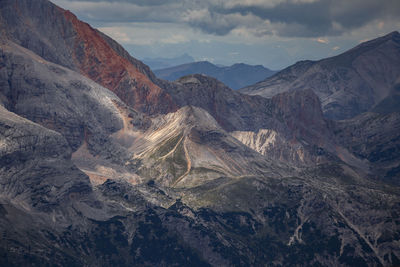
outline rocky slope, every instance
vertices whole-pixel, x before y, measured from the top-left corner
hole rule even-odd
[[[226,66],[220,67],[206,61],[199,62],[188,63],[176,66],[160,69],[155,69],[154,72],[158,78],[174,81],[181,77],[193,74],[202,74],[216,78],[231,88],[236,90],[253,84],[273,75],[275,71],[270,70],[260,65],[254,66],[241,63],[235,64],[231,66]]]
[[[243,95],[230,89],[215,79],[201,75],[191,75],[172,83],[158,80],[111,39],[83,24],[64,11],[45,1],[6,1],[1,3],[0,87],[0,265],[11,266],[37,265],[100,266],[258,266],[262,265],[383,266],[400,264],[399,236],[400,232],[400,188],[392,183],[396,178],[396,148],[390,145],[396,142],[397,117],[391,108],[356,121],[330,122],[324,118],[318,97],[310,89],[283,93],[268,99],[258,96]],[[150,110],[143,107],[152,103],[148,98],[142,99],[135,105],[120,94],[85,72],[80,62],[70,61],[77,34],[74,23],[88,35],[82,35],[91,60],[111,56],[109,64],[124,58],[134,67],[171,99],[171,113],[152,105]],[[395,175],[387,179],[376,178],[377,165],[369,164],[375,160],[387,172]],[[378,145],[363,146],[370,133]],[[46,22],[46,17],[35,18],[29,9],[59,23]],[[118,84],[119,75],[110,73],[110,84]],[[141,76],[135,72],[122,77],[138,80]],[[50,30],[44,33],[35,30],[41,27],[38,21]],[[99,73],[107,70],[107,65],[97,64]],[[73,38],[64,38],[61,32],[72,32]],[[54,30],[61,25],[65,31]],[[63,42],[65,50],[58,51]],[[364,167],[365,160],[371,169]],[[156,99],[164,99],[155,93]]]
[[[112,171],[113,176],[119,173],[129,173],[123,165],[130,157],[130,153],[117,143],[113,143],[108,137],[113,133],[124,128],[125,119],[129,115],[132,126],[139,128],[145,128],[148,122],[144,116],[129,108],[112,92],[77,73],[61,66],[48,62],[32,52],[10,41],[4,41],[0,49],[0,76],[1,82],[0,95],[4,106],[9,110],[39,124],[62,134],[66,139],[74,154],[74,160],[82,169],[87,170],[86,164],[92,159],[91,155],[97,155],[97,160],[91,162],[91,166],[96,169],[101,169],[100,173],[106,173]]]
[[[393,32],[385,36],[363,43],[356,47],[340,55],[318,61],[307,61],[299,62],[292,66],[261,82],[251,86],[241,89],[241,92],[253,95],[260,95],[266,97],[271,97],[276,94],[286,91],[304,89],[312,89],[320,98],[325,116],[332,119],[347,119],[369,110],[379,103],[390,94],[393,87],[400,75],[400,34],[397,32]]]
[[[10,40],[34,52],[48,61],[64,66],[77,71],[114,92],[128,105],[149,114],[170,112],[176,109],[169,96],[151,80],[155,78],[149,68],[139,61],[133,58],[118,44],[110,38],[77,19],[75,15],[58,7],[46,0],[31,1],[25,0],[21,1],[7,0],[2,2],[0,11],[2,18],[1,29]]]
[[[273,177],[280,177],[286,174],[285,166],[274,163],[261,156],[244,145],[222,129],[210,114],[200,108],[188,106],[173,113],[153,119],[152,125],[133,142],[129,149],[135,153],[134,159],[141,162],[138,174],[142,177],[146,177],[166,186],[181,187],[191,187],[198,186],[210,181],[223,177],[239,178],[248,175],[263,175]]]
[[[63,265],[115,265],[119,266],[136,265],[186,265],[205,266],[257,265],[273,262],[277,265],[307,264],[333,265],[384,265],[388,263],[397,264],[399,255],[396,237],[399,232],[399,198],[390,187],[378,186],[362,178],[353,176],[345,166],[328,166],[304,172],[302,178],[259,176],[220,179],[186,189],[173,190],[151,183],[134,186],[124,182],[107,181],[91,190],[86,176],[71,166],[70,155],[65,149],[66,144],[61,135],[30,122],[2,109],[0,114],[1,124],[8,130],[3,130],[1,161],[2,174],[1,213],[0,223],[2,234],[0,245],[1,263],[8,265],[42,264],[46,262]],[[39,182],[27,190],[25,178]],[[11,165],[4,159],[12,157],[25,162],[15,161]],[[27,149],[21,151],[21,143]]]
[[[165,185],[178,184],[178,180],[190,180],[194,174],[196,178],[201,174],[212,179],[218,178],[224,175],[231,176],[266,173],[270,172],[269,163],[252,150],[248,149],[222,129],[214,119],[204,110],[194,107],[185,107],[176,112],[150,119],[126,106],[116,95],[88,79],[70,70],[46,61],[33,53],[10,41],[5,41],[1,47],[2,63],[1,80],[3,85],[0,92],[6,108],[45,127],[59,132],[64,135],[73,150],[72,158],[76,165],[89,176],[94,184],[103,182],[109,178],[125,180],[135,184],[142,181],[154,179]],[[202,179],[198,179],[195,183],[203,183]],[[261,168],[255,167],[256,163],[251,162],[255,161]]]
[[[151,203],[141,191],[148,191],[147,195],[157,196],[158,201],[164,200],[159,190],[144,186],[133,188],[128,184],[108,181],[100,187],[93,189],[87,176],[78,170],[71,162],[71,151],[62,135],[31,122],[5,110],[2,106],[0,110],[1,139],[0,162],[0,214],[0,227],[1,231],[0,250],[1,257],[0,262],[2,266],[41,265],[96,266],[115,265],[119,266],[138,265],[183,265],[192,264],[204,266],[211,262],[217,265],[228,263],[220,255],[210,250],[223,244],[211,244],[210,240],[217,234],[210,229],[206,231],[201,225],[193,226],[189,217],[184,217],[173,209],[163,209]],[[185,231],[180,234],[176,231],[177,227]],[[199,249],[202,245],[202,253],[198,253]],[[171,201],[164,195],[164,199]]]
[[[2,238],[0,243],[1,263],[8,265],[42,264],[46,262],[64,265],[115,265],[119,266],[136,265],[188,265],[203,266],[258,265],[268,262],[287,265],[295,264],[348,265],[384,265],[388,263],[397,264],[399,255],[396,239],[400,217],[399,211],[400,199],[392,187],[379,186],[353,174],[346,166],[326,166],[307,170],[298,178],[291,176],[286,177],[254,176],[235,178],[224,178],[207,182],[200,186],[172,190],[153,183],[142,184],[134,187],[128,183],[109,180],[92,189],[85,175],[72,166],[66,142],[61,135],[31,122],[7,111],[2,108],[0,114],[2,128],[1,179],[1,222]],[[32,185],[26,188],[26,181]]]

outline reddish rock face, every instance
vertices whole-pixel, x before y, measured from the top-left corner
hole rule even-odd
[[[79,72],[117,94],[124,102],[133,108],[148,114],[168,113],[177,109],[169,94],[154,83],[155,77],[146,65],[131,57],[122,47],[110,38],[81,21],[69,11],[60,8],[48,1],[42,0],[31,1],[27,0],[4,0],[0,6],[0,27],[1,37],[9,38],[14,42],[34,52],[48,61],[61,65]]]
[[[146,75],[141,72],[127,59],[119,55],[102,37],[99,33],[87,24],[77,19],[77,17],[69,11],[64,10],[60,8],[66,18],[72,25],[77,33],[73,50],[73,59],[82,74],[114,92],[127,104],[132,107],[147,114],[168,113],[177,109],[170,96],[158,86],[153,83]]]

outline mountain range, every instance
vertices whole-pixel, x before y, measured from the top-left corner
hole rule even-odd
[[[199,62],[188,63],[176,66],[154,70],[155,75],[159,78],[170,81],[174,81],[181,77],[192,74],[202,74],[216,78],[231,88],[236,90],[258,82],[273,75],[275,71],[270,70],[260,65],[249,65],[242,63],[238,63],[231,66],[218,66],[206,61],[201,61]]]
[[[251,87],[236,92],[215,78],[200,74],[186,75],[172,82],[159,78],[144,64],[131,56],[114,40],[80,20],[73,14],[45,0],[3,0],[0,7],[0,266],[48,265],[75,266],[270,266],[395,266],[400,264],[399,238],[400,234],[400,116],[398,108],[398,32],[363,44],[337,57],[316,62],[300,62]]]
[[[167,58],[165,57],[147,58],[143,58],[142,61],[153,70],[162,69],[184,64],[191,63],[195,62],[195,59],[191,56],[185,53],[186,54],[184,54],[180,56]]]

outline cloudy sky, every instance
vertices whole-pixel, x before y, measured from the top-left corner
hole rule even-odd
[[[281,69],[299,60],[308,59],[319,59],[341,53],[365,40],[374,38],[396,30],[400,30],[400,0],[51,0],[56,4],[75,13],[80,19],[89,23],[117,40],[136,58],[174,57],[187,53],[197,60],[208,60],[214,63],[228,65],[239,62],[251,64],[261,64],[272,69]]]

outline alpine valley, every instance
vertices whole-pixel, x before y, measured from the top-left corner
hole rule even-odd
[[[46,0],[0,0],[0,266],[400,266],[400,34],[396,32],[362,44],[341,55],[319,61],[299,62],[252,86],[235,91],[213,78],[198,74],[188,75],[171,82],[157,78],[147,66],[131,56],[114,40],[80,20],[73,14]]]

